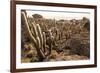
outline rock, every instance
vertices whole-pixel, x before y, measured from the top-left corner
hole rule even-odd
[[[89,50],[90,47],[89,46],[90,44],[89,43],[85,44],[80,43],[83,41],[79,39],[70,39],[69,41],[68,39],[67,46],[70,47],[72,54],[84,55],[85,56],[89,57],[90,53],[90,48]]]
[[[87,56],[89,59],[90,55],[90,46],[89,45],[91,44],[88,43],[86,44],[82,44],[80,53],[82,54],[80,55]]]

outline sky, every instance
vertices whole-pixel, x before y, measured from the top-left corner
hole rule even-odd
[[[43,16],[44,18],[49,19],[54,19],[58,20],[62,19],[66,20],[75,19],[82,19],[84,17],[90,18],[90,13],[86,12],[78,12],[64,11],[51,11],[47,10],[49,11],[43,10],[26,10],[28,16],[30,16],[30,17],[34,14],[39,14]]]

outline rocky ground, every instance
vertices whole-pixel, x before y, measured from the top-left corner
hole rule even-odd
[[[63,51],[59,53],[55,50],[52,50],[51,54],[49,58],[43,61],[68,61],[75,60],[73,61],[80,60],[85,60],[90,59],[86,56],[78,55],[73,53],[72,54],[70,49],[64,49]],[[22,51],[22,57],[21,62],[24,63],[34,62],[38,62],[37,53],[35,48],[31,48],[31,49],[28,50],[28,49],[25,51],[26,50]],[[30,43],[30,45],[31,45],[31,44]],[[28,46],[28,45],[27,44],[27,46]]]
[[[52,48],[51,52],[49,56],[43,60],[43,62],[46,61],[61,61],[78,60],[86,60],[90,58],[90,43],[89,45],[90,37],[90,31],[89,27],[90,27],[89,19],[88,19],[84,17],[82,19],[78,20],[74,19],[70,20],[61,20],[51,19],[47,19],[43,18],[43,16],[36,14],[37,15],[33,15],[33,18],[29,18],[28,16],[28,19],[30,23],[30,24],[34,22],[37,24],[39,24],[41,27],[42,31],[46,32],[47,31],[51,29],[52,31],[51,30],[52,35],[54,38],[52,46]],[[38,58],[38,56],[35,46],[34,48],[34,44],[29,36],[29,35],[26,28],[24,24],[22,22],[21,31],[22,31],[21,38],[22,38],[21,41],[22,42],[21,47],[22,45],[21,52],[21,62],[23,63],[36,62],[40,62]],[[50,40],[45,40],[48,42],[50,42]],[[57,28],[56,30],[54,29]]]

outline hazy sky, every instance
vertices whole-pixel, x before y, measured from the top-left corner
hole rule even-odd
[[[90,18],[90,13],[85,13],[87,12],[83,13],[85,12],[78,12],[64,11],[47,11],[41,10],[43,11],[39,10],[26,10],[28,16],[32,16],[34,14],[39,14],[43,16],[44,18],[51,19],[57,19],[55,20],[64,19],[68,20],[73,19],[82,19],[84,17]]]

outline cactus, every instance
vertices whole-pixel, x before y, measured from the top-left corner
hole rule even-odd
[[[37,24],[34,22],[33,23],[30,23],[30,21],[27,20],[27,15],[25,14],[25,12],[22,11],[21,13],[22,21],[26,26],[29,33],[29,34],[32,40],[33,40],[34,46],[36,47],[38,57],[39,61],[42,61],[47,58],[48,55],[50,55],[51,52],[49,51],[49,49],[47,49],[45,46],[46,45],[46,36],[45,36],[45,33],[43,32],[42,31],[41,28],[39,24]],[[47,49],[47,50],[46,49]],[[48,50],[48,51],[47,50]]]

